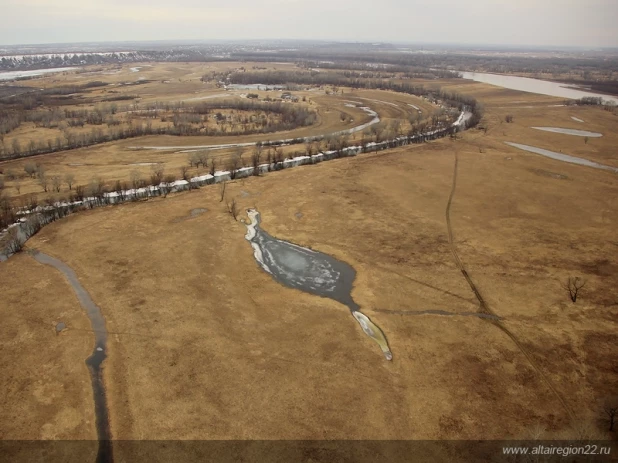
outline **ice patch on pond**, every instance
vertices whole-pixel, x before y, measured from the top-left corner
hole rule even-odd
[[[505,142],[507,145],[526,151],[541,155],[553,159],[569,163],[581,165],[609,171],[618,172],[618,168],[597,163],[589,160],[551,151],[536,147],[527,145],[510,142]]]
[[[550,132],[570,135],[584,137],[594,138],[598,138],[604,136],[600,133],[592,132],[588,131],[572,129],[565,128],[547,127],[532,127],[533,129],[545,131]]]
[[[352,288],[356,273],[351,266],[326,254],[302,247],[293,243],[277,239],[259,228],[260,218],[259,211],[250,208],[247,212],[249,223],[245,222],[247,229],[245,237],[250,243],[253,249],[255,259],[264,270],[272,275],[274,279],[283,285],[315,295],[329,298],[346,305],[351,311],[365,333],[379,345],[386,359],[391,360],[392,356],[385,337],[381,330],[367,317],[359,311],[359,307],[354,301],[351,295]]]
[[[61,68],[56,68],[35,70],[19,71],[14,71],[0,72],[0,81],[6,80],[10,80],[27,77],[37,77],[42,75],[62,72],[69,71],[77,69],[76,67],[65,67]]]

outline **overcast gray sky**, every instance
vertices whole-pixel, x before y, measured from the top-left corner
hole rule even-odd
[[[232,1],[190,0],[0,0],[0,44],[141,40],[191,39],[254,39],[273,38],[326,39],[357,41],[400,41],[438,43],[542,45],[618,46],[618,0],[310,0],[236,0]]]

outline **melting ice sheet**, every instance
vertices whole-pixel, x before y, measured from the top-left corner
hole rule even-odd
[[[259,212],[251,208],[248,213],[247,233],[245,237],[251,243],[254,253],[254,257],[261,267],[278,281],[286,286],[319,296],[330,298],[347,306],[365,333],[375,341],[380,347],[387,360],[391,360],[392,356],[385,337],[381,330],[367,317],[359,311],[359,307],[352,298],[351,293],[356,272],[350,265],[325,254],[274,238],[259,228],[260,218]]]

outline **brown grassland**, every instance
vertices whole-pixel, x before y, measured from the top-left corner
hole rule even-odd
[[[95,179],[100,179],[112,188],[117,180],[129,182],[132,172],[137,171],[144,178],[148,178],[154,165],[164,169],[165,173],[180,177],[180,168],[187,165],[188,155],[180,149],[160,150],[134,149],[151,146],[193,146],[253,142],[322,135],[350,129],[371,120],[370,116],[361,109],[344,105],[349,100],[358,101],[376,110],[385,126],[393,120],[402,120],[404,129],[409,116],[418,112],[408,104],[413,104],[422,109],[424,118],[429,117],[436,110],[435,106],[417,97],[388,92],[342,89],[344,94],[326,95],[327,87],[313,91],[296,91],[295,95],[306,98],[306,102],[297,103],[317,112],[318,120],[311,126],[280,132],[235,136],[186,136],[156,135],[122,140],[76,149],[0,162],[0,170],[16,174],[15,180],[5,179],[5,190],[17,204],[35,194],[40,201],[49,197],[57,199],[66,198],[71,193],[64,181],[60,192],[44,192],[37,179],[29,177],[24,171],[24,165],[37,162],[44,167],[48,177],[59,176],[62,180],[68,173],[74,177],[76,185],[88,185]],[[43,88],[73,86],[89,81],[100,80],[113,84],[136,80],[139,75],[150,82],[144,85],[114,88],[121,94],[138,96],[138,103],[143,109],[148,103],[184,101],[187,105],[204,101],[210,103],[238,98],[249,91],[216,89],[214,82],[202,83],[199,78],[213,70],[219,72],[236,69],[243,65],[250,68],[248,63],[216,63],[212,65],[196,66],[158,64],[141,67],[139,72],[132,72],[128,65],[116,70],[93,73],[74,73],[26,81],[25,85]],[[62,134],[61,130],[36,127],[31,123],[25,123],[5,137],[4,144],[10,148],[13,139],[18,139],[25,148],[30,140],[53,140]],[[218,169],[224,169],[226,161],[236,149],[213,150],[210,156],[216,159]],[[66,109],[79,110],[111,105],[110,103],[70,104]],[[89,98],[102,99],[112,87],[104,87],[87,93]],[[301,144],[284,147],[284,153],[295,152],[304,155],[305,147]],[[133,103],[120,101],[118,117],[131,110]],[[261,97],[280,97],[281,91],[252,91]],[[363,136],[360,132],[349,135],[349,140],[359,142]],[[207,169],[193,169],[189,173],[194,176],[206,173]],[[71,131],[88,133],[94,126],[86,126]],[[251,148],[245,148],[244,153],[245,164],[249,163]],[[273,65],[273,69],[286,68],[291,66]],[[137,119],[134,123],[146,123],[148,119]],[[341,114],[346,114],[346,121],[341,120]]]
[[[386,334],[395,359],[388,363],[343,305],[281,286],[258,267],[245,237],[245,225],[230,218],[215,186],[146,201],[82,212],[51,224],[27,242],[27,249],[38,249],[69,264],[104,314],[110,336],[104,374],[114,439],[508,439],[532,437],[538,429],[545,438],[589,436],[616,437],[606,433],[599,402],[616,393],[618,345],[618,177],[613,173],[556,161],[508,147],[503,141],[525,143],[618,166],[616,115],[598,108],[554,107],[560,100],[468,82],[450,81],[441,85],[477,97],[485,106],[484,130],[474,129],[449,139],[306,166],[228,183],[226,194],[244,209],[256,206],[262,214],[263,228],[276,237],[329,254],[352,265],[358,271],[352,297]],[[90,382],[84,361],[93,346],[88,320],[61,274],[23,252],[0,265],[0,344],[2,352],[0,438],[95,438]],[[128,176],[127,163],[160,162],[171,171],[186,163],[186,153],[127,150],[128,146],[165,144],[161,136],[42,156],[41,161],[64,173],[73,162],[79,182],[98,174],[110,181]],[[491,322],[474,316],[413,313],[438,309],[461,314],[478,311],[478,302],[452,257],[455,249],[487,303],[517,342]],[[537,125],[576,128],[604,133],[602,138],[590,140],[529,129]],[[581,276],[587,282],[577,303],[572,304],[561,284],[570,276]],[[413,98],[384,92],[355,92],[357,96],[404,104]],[[450,215],[454,240],[451,248],[446,219],[447,201],[455,185]],[[353,96],[347,89],[343,97],[315,96],[318,107]],[[385,118],[398,118],[394,107],[382,103],[375,109]],[[177,66],[157,65],[157,80]],[[192,138],[173,138],[173,144],[199,144]],[[466,461],[463,456],[441,455],[443,461]],[[56,335],[54,324],[61,319],[68,328]],[[196,207],[208,210],[199,216],[191,213]],[[514,123],[503,122],[507,114],[514,115]],[[203,68],[182,77],[203,75]]]

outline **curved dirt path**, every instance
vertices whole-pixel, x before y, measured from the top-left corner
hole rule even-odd
[[[576,416],[572,410],[550,380],[538,366],[528,351],[517,338],[501,321],[499,316],[491,310],[467,271],[457,252],[454,241],[454,237],[450,215],[451,208],[456,189],[458,166],[458,154],[456,150],[454,156],[455,156],[452,186],[445,212],[446,218],[449,245],[456,264],[465,278],[476,297],[479,303],[479,313],[484,315],[483,319],[492,324],[501,330],[511,339],[526,358],[532,367],[539,375],[560,402],[567,413],[572,423],[576,422]]]

